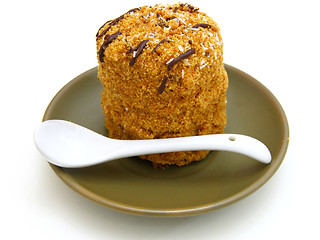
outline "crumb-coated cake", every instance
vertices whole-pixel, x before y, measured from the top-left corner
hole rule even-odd
[[[103,85],[101,103],[105,118],[106,126],[109,132],[109,137],[119,139],[153,139],[223,133],[226,125],[226,93],[228,85],[228,79],[223,62],[223,43],[218,25],[208,16],[192,5],[178,3],[180,4],[147,6],[133,9],[117,18],[104,23],[96,34],[98,66],[98,77]],[[139,157],[152,161],[155,167],[174,164],[180,166],[205,158],[209,151],[187,151],[179,152],[144,155]]]

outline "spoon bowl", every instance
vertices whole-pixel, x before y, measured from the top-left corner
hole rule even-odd
[[[111,139],[72,122],[61,120],[48,120],[43,122],[35,129],[34,136],[35,145],[38,149],[46,158],[46,160],[55,165],[62,167],[71,168],[86,167],[121,158],[150,154],[169,152],[187,151],[208,150],[228,151],[243,154],[268,165],[272,160],[271,154],[267,147],[260,141],[251,137],[239,134],[218,134],[194,136],[174,138],[138,140],[123,140]]]

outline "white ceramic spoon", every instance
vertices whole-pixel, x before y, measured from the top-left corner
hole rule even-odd
[[[98,164],[104,162],[121,158],[149,154],[168,152],[206,150],[218,150],[235,152],[246,155],[256,160],[266,164],[271,162],[271,155],[267,147],[259,141],[251,137],[237,134],[217,134],[175,138],[140,140],[119,140],[108,138],[86,128],[70,122],[62,120],[49,120],[41,123],[36,129],[34,133],[34,140],[38,149],[47,159],[51,163],[57,166],[71,168],[84,167]]]

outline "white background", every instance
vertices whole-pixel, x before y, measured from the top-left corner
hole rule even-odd
[[[283,163],[275,175],[260,189],[248,197],[228,207],[202,215],[191,217],[172,219],[149,218],[130,215],[107,209],[88,200],[72,190],[58,178],[36,150],[33,141],[33,130],[41,121],[45,109],[58,90],[79,74],[97,65],[95,49],[95,35],[99,27],[107,20],[115,18],[132,8],[148,4],[152,5],[157,1],[95,1],[66,0],[48,1],[2,1],[0,5],[0,32],[1,90],[0,94],[1,128],[0,216],[2,220],[0,234],[2,239],[129,239],[289,239],[319,239],[319,181],[320,159],[318,151],[320,134],[319,127],[319,89],[320,19],[318,1],[284,1],[280,0],[258,1],[200,1],[188,1],[208,14],[220,25],[223,37],[225,62],[246,72],[257,79],[273,92],[287,113],[290,129],[290,142],[288,151]]]

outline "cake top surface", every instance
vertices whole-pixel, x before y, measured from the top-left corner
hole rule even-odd
[[[209,61],[213,61],[218,58],[217,54],[222,54],[222,47],[223,45],[219,27],[211,18],[197,8],[189,4],[180,4],[166,5],[160,4],[153,6],[145,6],[129,10],[128,12],[115,19],[110,20],[103,24],[97,33],[97,49],[98,59],[100,62],[109,61],[117,61],[125,58],[129,59],[130,66],[134,65],[141,54],[155,54],[156,60],[166,64],[169,71],[177,63],[183,60],[187,62],[190,55],[195,53],[199,56],[203,56],[200,62],[200,68],[205,67]]]

